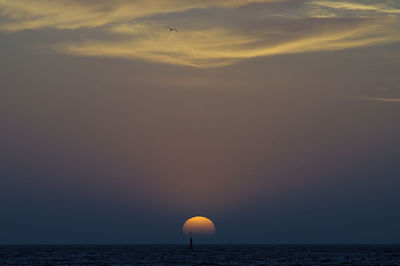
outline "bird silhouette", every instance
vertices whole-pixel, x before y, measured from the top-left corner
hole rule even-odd
[[[177,32],[179,31],[175,28],[173,28],[168,26],[165,28],[167,28],[171,31],[173,31]]]

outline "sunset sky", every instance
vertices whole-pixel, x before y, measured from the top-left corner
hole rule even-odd
[[[205,241],[216,243],[339,243],[400,243],[400,0],[329,1],[289,0],[0,0],[0,244],[53,243],[185,243],[182,226],[186,219],[198,215],[209,217],[214,221],[217,233]],[[167,26],[176,28],[178,32],[170,31]]]

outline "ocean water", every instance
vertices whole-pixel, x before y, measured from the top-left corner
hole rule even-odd
[[[200,245],[191,250],[185,246],[173,245],[132,245],[130,246],[0,246],[0,265],[400,265],[400,245]]]

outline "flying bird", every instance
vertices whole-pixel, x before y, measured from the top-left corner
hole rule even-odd
[[[177,32],[179,31],[175,28],[173,28],[168,26],[165,28],[167,28],[171,31],[173,31]]]

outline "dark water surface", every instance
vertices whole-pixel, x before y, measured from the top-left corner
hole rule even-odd
[[[172,245],[132,245],[130,246],[0,246],[0,265],[400,265],[400,245],[269,245],[205,245],[197,246],[191,251],[186,246]]]

